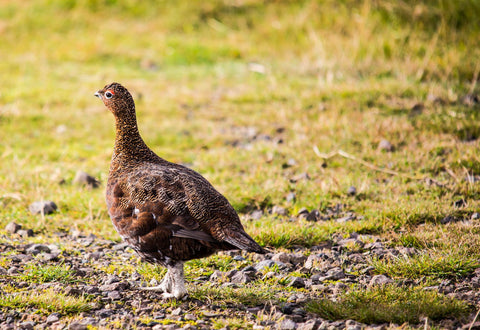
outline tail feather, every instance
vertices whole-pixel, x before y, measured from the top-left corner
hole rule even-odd
[[[231,231],[222,239],[225,241],[239,248],[240,249],[245,250],[250,252],[254,252],[262,254],[265,254],[266,252],[262,247],[251,238],[248,234],[243,231]]]

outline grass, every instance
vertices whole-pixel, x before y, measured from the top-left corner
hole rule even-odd
[[[78,297],[68,296],[50,289],[40,292],[23,292],[0,294],[0,307],[5,310],[25,310],[34,309],[42,311],[46,313],[56,312],[64,314],[76,314],[88,311],[91,309],[87,299],[83,297]]]
[[[418,256],[371,261],[377,272],[400,278],[432,277],[460,280],[472,273],[480,257],[477,220],[469,220],[480,207],[480,184],[464,178],[480,175],[478,103],[464,99],[469,95],[478,95],[480,11],[478,1],[414,0],[268,1],[253,0],[189,2],[114,0],[65,1],[37,0],[26,2],[0,1],[1,73],[0,127],[0,229],[12,220],[34,230],[37,236],[21,242],[51,242],[55,232],[68,232],[73,228],[113,240],[120,240],[110,222],[103,197],[114,137],[113,119],[92,93],[114,80],[126,85],[136,98],[140,132],[155,152],[171,161],[187,164],[210,180],[239,211],[247,231],[264,246],[271,249],[315,246],[338,234],[346,236],[354,232],[379,236],[388,246],[414,247],[420,251]],[[318,209],[323,216],[338,205],[358,218],[341,224],[334,218],[314,223],[293,218],[301,208]],[[23,275],[27,281],[72,281],[66,266],[33,266]],[[208,275],[215,269],[228,269],[239,265],[224,257],[188,263],[190,277]],[[60,211],[44,217],[28,213],[29,203],[43,199],[55,201]],[[73,183],[76,171],[83,170],[101,180],[100,189],[88,189]],[[142,265],[139,271],[146,281],[160,278],[164,270]],[[134,271],[127,263],[107,266],[100,270],[109,273]],[[342,149],[356,159],[335,156],[324,160],[314,150],[325,153]],[[276,205],[286,208],[288,216],[270,215],[269,210]],[[366,167],[358,160],[399,173],[394,175]],[[377,148],[384,138],[395,147],[389,152]],[[265,212],[259,220],[247,220],[254,209]],[[351,185],[358,189],[355,197],[346,193]],[[0,237],[2,243],[11,244],[10,236]],[[10,260],[1,258],[0,264],[9,268]],[[452,217],[453,223],[441,224],[445,217]],[[213,302],[227,298],[211,294]],[[287,194],[294,192],[295,199],[287,201]],[[466,205],[454,204],[464,198]],[[416,292],[406,291],[414,299]]]
[[[74,273],[68,265],[39,265],[30,263],[25,268],[23,274],[18,277],[22,280],[39,283],[54,282],[67,283],[72,283],[76,281]]]
[[[355,288],[348,292],[342,294],[334,301],[326,299],[322,299],[310,303],[308,307],[309,311],[317,314],[321,317],[332,320],[346,319],[350,319],[369,324],[393,323],[398,324],[410,323],[415,324],[420,322],[422,317],[426,317],[432,320],[436,320],[461,316],[465,316],[471,311],[471,307],[464,302],[446,296],[433,291],[426,291],[419,288],[400,288],[392,285],[384,286],[366,289]]]

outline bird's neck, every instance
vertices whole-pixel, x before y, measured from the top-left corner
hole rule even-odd
[[[116,118],[116,133],[114,149],[112,157],[111,167],[115,167],[124,162],[133,162],[142,161],[151,156],[152,152],[145,143],[140,135],[138,128],[137,123],[135,118]]]

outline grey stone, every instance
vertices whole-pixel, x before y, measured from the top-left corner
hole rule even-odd
[[[471,215],[471,220],[476,220],[480,219],[480,213],[476,212]]]
[[[61,314],[59,313],[54,313],[50,314],[47,318],[46,322],[49,324],[59,321],[59,320],[61,316]]]
[[[11,222],[6,225],[5,230],[6,231],[9,233],[15,233],[22,228],[22,225],[18,224],[14,222]]]
[[[317,209],[313,209],[306,217],[306,220],[309,221],[316,221],[320,220],[320,213]]]
[[[260,262],[255,265],[255,270],[258,271],[263,271],[264,269],[272,267],[276,263],[273,260],[267,259]]]
[[[239,255],[236,255],[232,258],[236,261],[244,261],[246,260],[243,256]]]
[[[50,249],[47,245],[39,244],[34,244],[28,248],[27,249],[26,251],[27,253],[35,255],[43,252],[48,253],[52,252],[51,251]]]
[[[249,275],[246,274],[246,272],[240,271],[231,277],[231,282],[234,283],[238,283],[243,284],[251,282],[252,280]]]
[[[350,186],[347,190],[347,194],[351,196],[353,196],[357,194],[357,190],[356,187],[352,186]]]
[[[18,324],[17,327],[18,329],[27,330],[33,330],[35,325],[35,322],[31,321],[27,322],[23,322]]]
[[[252,219],[257,220],[261,219],[261,218],[263,215],[263,211],[261,210],[256,210],[252,212],[251,215],[250,215]]]
[[[319,320],[315,319],[311,319],[303,323],[301,323],[297,324],[297,330],[318,330],[321,323]]]
[[[271,260],[275,261],[276,262],[278,261],[284,263],[289,263],[291,259],[290,255],[284,252],[279,252],[272,256]]]
[[[17,231],[17,234],[24,238],[31,237],[35,236],[34,235],[34,233],[32,229],[21,229]]]
[[[58,208],[56,204],[52,201],[39,201],[32,203],[29,207],[29,211],[34,214],[50,214],[55,212]]]
[[[85,172],[81,171],[78,171],[74,179],[74,182],[78,184],[85,185],[91,188],[95,188],[99,187],[100,183],[100,181],[94,177]]]
[[[182,308],[179,307],[177,308],[171,312],[171,315],[178,316],[182,314],[183,312]]]
[[[86,330],[88,329],[88,325],[84,324],[80,322],[76,321],[77,322],[73,322],[68,326],[68,330]]]
[[[119,292],[117,291],[112,291],[108,292],[108,298],[109,298],[113,300],[117,300],[121,299],[121,296]]]
[[[393,283],[393,280],[390,278],[384,275],[376,275],[372,277],[369,284],[372,286],[384,285],[388,284]]]
[[[284,208],[280,206],[276,205],[274,206],[273,206],[272,210],[272,214],[280,215],[282,216],[287,215],[287,210]]]
[[[286,199],[287,202],[292,202],[296,200],[296,194],[293,192],[291,192],[287,194]]]
[[[297,328],[297,324],[293,321],[289,319],[284,319],[278,326],[277,324],[277,329],[282,330],[294,330]]]
[[[301,288],[305,287],[305,282],[303,278],[299,277],[291,277],[288,286],[297,288]]]
[[[385,139],[382,139],[379,143],[378,145],[378,149],[389,152],[393,151],[393,145],[390,143],[391,142]]]

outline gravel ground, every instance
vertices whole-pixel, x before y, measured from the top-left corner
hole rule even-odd
[[[239,266],[224,272],[216,270],[209,276],[202,276],[190,281],[189,290],[203,283],[215,286],[240,288],[257,279],[265,277],[286,278],[285,300],[281,303],[277,300],[263,301],[257,306],[230,305],[218,306],[206,300],[189,297],[184,301],[166,304],[158,293],[139,290],[138,287],[148,285],[137,271],[110,274],[104,271],[112,263],[135,263],[134,251],[124,244],[97,238],[94,234],[86,235],[76,232],[59,234],[51,239],[55,244],[25,244],[25,240],[18,234],[20,228],[16,227],[17,234],[7,236],[10,244],[0,243],[0,254],[9,261],[7,269],[0,267],[0,289],[3,295],[6,284],[23,291],[33,292],[49,288],[65,295],[90,297],[91,310],[73,316],[63,315],[56,312],[42,313],[33,309],[0,310],[0,329],[86,329],[90,327],[108,328],[177,329],[208,329],[222,324],[222,320],[234,317],[244,320],[246,326],[255,329],[387,329],[389,325],[365,325],[351,320],[337,321],[328,321],[305,311],[305,302],[322,294],[334,299],[337,294],[353,283],[366,287],[395,282],[386,275],[372,275],[372,268],[367,262],[367,257],[418,253],[414,248],[388,248],[375,236],[353,234],[348,238],[334,237],[332,241],[308,249],[302,248],[286,252],[273,252],[266,255],[246,254],[235,251],[223,253],[232,256]],[[22,280],[22,275],[29,271],[24,267],[34,261],[40,265],[69,265],[75,279],[66,283],[51,282],[39,283]],[[432,289],[475,304],[479,303],[480,272],[479,268],[475,274],[455,283],[446,280]],[[456,321],[447,320],[438,325],[447,328],[468,328],[469,324],[461,324]],[[412,285],[415,281],[395,281],[401,285]],[[269,267],[275,271],[264,272],[264,267]],[[360,247],[356,253],[352,246]],[[309,274],[304,277],[298,274]]]

